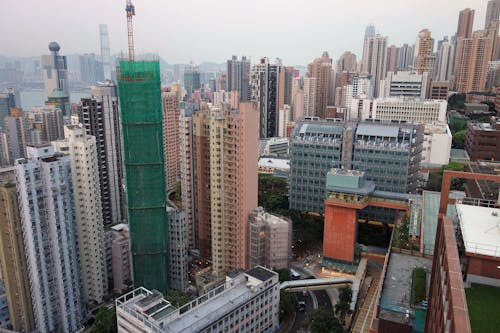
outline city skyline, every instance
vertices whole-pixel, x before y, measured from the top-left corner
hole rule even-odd
[[[251,8],[226,0],[220,0],[195,4],[183,2],[164,3],[152,0],[135,1],[138,15],[133,19],[137,54],[153,52],[164,58],[168,63],[209,62],[224,62],[231,54],[246,55],[255,63],[263,55],[270,58],[281,57],[286,64],[305,65],[323,51],[328,51],[335,60],[345,51],[353,51],[359,58],[362,52],[364,31],[368,23],[374,23],[377,33],[388,37],[388,45],[400,45],[404,43],[414,43],[420,30],[428,28],[437,41],[456,32],[458,11],[468,7],[476,11],[474,30],[483,28],[488,0],[462,0],[438,2],[422,0],[417,8],[408,0],[353,1],[323,5],[320,0],[314,0],[303,7],[297,2],[279,0],[268,3],[254,1]],[[0,29],[13,32],[3,38],[1,55],[25,57],[47,54],[47,43],[51,41],[60,42],[62,54],[99,52],[99,24],[109,24],[111,54],[127,51],[127,40],[124,1],[107,2],[103,3],[96,0],[71,3],[71,8],[66,1],[52,0],[48,3],[28,0],[23,5],[23,15],[0,15]],[[19,2],[5,0],[3,13],[17,12]],[[403,14],[411,8],[411,21]],[[19,17],[31,24],[19,25]],[[228,9],[232,15],[223,15]],[[87,12],[93,15],[78,15]],[[344,15],[334,13],[349,13]]]

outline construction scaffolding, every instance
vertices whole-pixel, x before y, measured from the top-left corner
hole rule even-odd
[[[161,90],[159,61],[120,61],[120,72],[118,76],[118,90],[121,114],[120,115],[122,127],[124,169],[126,182],[127,211],[131,238],[131,248],[133,263],[133,273],[134,285],[158,290],[164,293],[169,289],[168,225],[167,221],[162,128]]]

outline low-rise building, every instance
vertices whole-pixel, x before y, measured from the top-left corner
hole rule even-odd
[[[465,148],[470,157],[471,161],[480,160],[487,160],[500,161],[500,117],[491,117],[490,122],[488,123],[484,123],[473,121],[469,121],[467,124]]]
[[[270,333],[279,328],[279,305],[280,295],[278,274],[261,266],[258,266],[232,277],[226,276],[225,283],[181,307],[177,309],[157,291],[150,291],[141,287],[116,299],[116,308],[118,332],[137,333],[166,333],[225,332],[257,332]]]
[[[452,139],[451,132],[447,124],[427,124],[424,128],[424,138],[422,152],[422,166],[427,167],[441,166],[449,163],[451,151]]]

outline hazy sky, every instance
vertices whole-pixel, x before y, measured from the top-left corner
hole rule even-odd
[[[136,53],[153,52],[158,54],[170,63],[180,63],[210,61],[223,62],[233,54],[250,56],[254,63],[260,56],[279,57],[288,65],[306,64],[326,50],[335,60],[343,51],[350,50],[360,57],[365,27],[370,22],[375,24],[377,32],[389,36],[389,44],[414,43],[418,32],[427,27],[437,41],[445,35],[452,35],[456,30],[459,10],[469,7],[475,9],[475,29],[483,29],[487,0],[252,0],[135,0],[136,12],[134,19]],[[36,56],[48,53],[47,43],[54,40],[60,43],[62,54],[94,52],[99,54],[99,23],[105,23],[109,26],[111,53],[127,51],[125,0],[1,0],[0,19],[0,54],[11,56]]]

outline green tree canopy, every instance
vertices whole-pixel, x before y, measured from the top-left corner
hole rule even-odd
[[[464,129],[465,130],[460,130],[453,134],[452,140],[453,146],[454,148],[461,149],[465,149],[465,142],[466,134],[466,130]]]
[[[114,307],[108,309],[106,306],[102,306],[98,311],[95,316],[93,325],[91,329],[91,333],[113,333],[117,332],[116,312]]]
[[[312,333],[342,333],[345,331],[337,318],[336,318],[324,308],[319,308],[312,311],[310,315],[305,319],[302,326]]]
[[[344,287],[339,290],[339,300],[335,306],[335,313],[338,317],[341,323],[344,324],[346,316],[351,313],[350,306],[351,301],[352,297],[352,289],[348,286]]]

